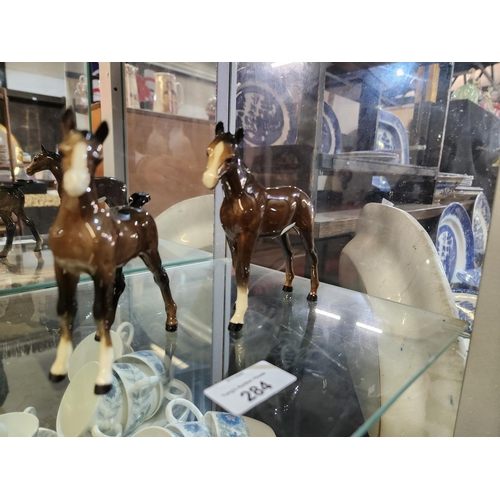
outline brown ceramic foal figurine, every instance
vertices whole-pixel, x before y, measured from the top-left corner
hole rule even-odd
[[[29,227],[36,241],[34,252],[41,252],[43,241],[37,229],[33,220],[27,216],[24,210],[25,200],[24,194],[19,187],[24,183],[22,181],[18,181],[11,185],[0,185],[0,216],[6,227],[6,242],[0,254],[0,258],[6,258],[12,247],[13,241],[16,228],[16,224],[11,217],[13,213]]]
[[[318,260],[314,245],[313,230],[314,213],[310,198],[300,189],[292,187],[265,188],[259,184],[239,157],[239,146],[243,139],[243,129],[238,129],[234,135],[229,132],[224,133],[223,123],[218,122],[215,132],[216,136],[207,149],[208,162],[202,180],[205,187],[213,189],[221,179],[224,192],[224,197],[220,211],[220,219],[231,251],[233,264],[236,273],[237,295],[235,311],[229,323],[229,330],[236,332],[241,330],[248,305],[248,282],[251,256],[258,236],[273,236],[278,238],[284,252],[286,265],[286,278],[283,290],[291,293],[294,275],[292,263],[292,253],[287,232],[293,228],[300,234],[311,264],[311,288],[307,300],[317,301],[318,275]]]
[[[49,378],[55,382],[65,379],[68,369],[68,361],[72,351],[72,329],[77,307],[76,300],[77,284],[81,273],[88,273],[93,279],[95,292],[93,313],[97,326],[96,340],[100,340],[99,371],[95,387],[95,394],[106,394],[112,387],[113,348],[111,343],[110,328],[114,320],[118,300],[125,287],[122,267],[134,257],[140,257],[152,273],[164,299],[167,318],[166,323],[167,333],[177,330],[176,305],[171,296],[168,276],[162,265],[158,249],[158,234],[154,219],[148,212],[130,207],[111,212],[99,206],[93,179],[96,167],[102,159],[102,145],[108,133],[107,123],[103,121],[94,134],[76,129],[76,119],[73,111],[70,107],[63,115],[63,142],[58,146],[62,157],[63,179],[63,190],[59,212],[49,234],[49,245],[53,253],[56,278],[59,292],[57,310],[61,326],[61,333],[55,361],[50,369]]]
[[[38,172],[46,170],[50,171],[54,176],[57,182],[57,189],[60,197],[62,197],[62,186],[63,172],[61,162],[61,156],[56,152],[49,151],[41,144],[41,151],[34,156],[31,162],[26,169],[27,175],[31,176]],[[127,198],[127,189],[124,182],[111,177],[95,177],[94,181],[96,188],[98,199],[104,198],[109,207],[118,206],[123,206],[130,202]],[[141,206],[136,206],[136,208],[141,208]]]

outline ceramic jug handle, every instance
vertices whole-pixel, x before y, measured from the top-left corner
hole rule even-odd
[[[181,82],[176,82],[176,89],[178,104],[180,105],[184,103],[184,89]],[[177,91],[177,88],[179,88],[179,91]]]
[[[129,346],[130,346],[133,339],[134,333],[134,329],[133,325],[129,322],[122,322],[118,327],[116,332],[120,337],[123,341],[125,343]],[[128,332],[122,333],[125,327],[128,327]]]

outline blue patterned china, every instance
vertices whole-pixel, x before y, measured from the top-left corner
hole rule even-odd
[[[325,101],[324,103],[322,129],[322,141],[321,152],[325,154],[336,154],[342,152],[342,137],[339,122],[331,106]]]
[[[129,363],[114,363],[112,368],[114,373],[118,376],[124,388],[125,398],[127,402],[128,413],[123,434],[127,435],[155,413],[159,407],[158,393],[155,389],[159,386],[162,387],[158,376],[147,376],[141,369],[134,365]],[[160,400],[163,399],[163,391],[162,394]]]
[[[469,326],[466,331],[471,334],[473,325],[476,305],[477,301],[477,294],[465,292],[454,292],[455,303],[458,311],[459,317],[461,319],[468,322]]]
[[[474,241],[471,222],[468,213],[460,203],[454,202],[447,206],[441,215],[438,225],[436,241],[436,248],[446,276],[450,283],[455,283],[459,282],[456,272],[460,270],[474,268]]]
[[[401,120],[395,115],[383,109],[379,109],[378,116],[378,122],[376,142],[376,150],[392,150],[399,153],[400,157],[400,163],[405,165],[409,164],[409,144],[407,132]]]
[[[169,375],[163,362],[159,355],[158,355],[152,351],[143,350],[130,353],[122,356],[115,361],[118,363],[127,363],[135,365],[143,371],[148,376],[158,376],[165,392],[169,384]],[[162,389],[159,385],[157,388],[158,396],[158,406],[155,411],[158,411],[162,401]]]
[[[289,144],[294,144],[297,139],[298,131],[296,107],[290,93],[281,80],[271,73],[255,67],[249,66],[238,70],[238,77],[236,100],[236,128],[245,128],[244,144],[250,146],[265,146]]]
[[[474,238],[474,267],[479,268],[481,267],[484,259],[487,239],[491,217],[491,211],[486,196],[481,191],[476,198],[474,205],[472,217],[472,227]]]
[[[121,424],[110,425],[109,422],[98,422],[91,428],[91,433],[93,437],[121,437],[123,434],[123,428]]]
[[[210,411],[205,414],[204,419],[206,423],[210,426],[212,436],[221,437],[248,437],[248,429],[242,417],[230,413],[222,412]]]
[[[201,421],[192,421],[188,422],[181,422],[169,424],[165,428],[166,430],[172,432],[172,437],[176,437],[176,435],[180,437],[211,437],[210,428],[205,422]]]
[[[475,269],[469,269],[457,271],[457,277],[460,282],[465,285],[472,288],[478,289],[480,284],[482,273],[482,268],[477,268]]]
[[[83,366],[76,374],[66,389],[60,404],[56,421],[56,429],[59,437],[92,437],[91,429],[97,422],[109,422],[109,425],[124,424],[127,416],[127,407],[123,397],[121,383],[114,373],[111,390],[102,396],[94,394],[95,379],[99,370],[98,362],[94,361]]]

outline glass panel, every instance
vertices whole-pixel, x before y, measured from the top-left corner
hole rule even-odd
[[[344,436],[369,431],[373,435],[408,435],[424,426],[428,435],[448,435],[456,410],[456,400],[443,421],[442,407],[459,384],[443,368],[440,355],[465,328],[465,322],[329,285],[322,285],[317,303],[310,305],[306,300],[310,280],[298,277],[295,281],[293,294],[281,292],[283,273],[252,265],[250,276],[249,307],[243,337],[232,346],[230,374],[263,359],[298,376],[296,382],[245,414],[252,432],[271,432],[279,436]],[[124,341],[135,352],[149,349],[164,362],[178,386],[190,388],[188,396],[203,414],[211,408],[211,403],[202,393],[212,382],[212,296],[213,276],[230,270],[231,263],[226,259],[168,268],[172,294],[178,306],[179,329],[175,335],[164,333],[165,312],[161,295],[150,272],[127,275],[125,290],[120,300],[113,330],[118,331],[121,322],[130,322],[135,330],[130,342],[125,334]],[[46,375],[54,360],[59,336],[59,326],[55,305],[58,290],[52,288],[0,297],[0,318],[2,329],[0,348],[0,414],[24,410],[29,405],[36,409],[40,426],[61,431],[58,415],[83,430],[91,417],[82,422],[80,418],[88,402],[92,402],[94,377],[88,379],[79,399],[79,406],[61,404],[62,399],[75,390],[78,372],[58,384],[50,383]],[[94,347],[93,286],[89,283],[81,283],[78,288],[78,310],[74,334],[75,350],[69,366],[78,361],[78,347],[85,341]],[[165,425],[165,399],[149,418],[137,425]],[[423,400],[427,412],[415,411]],[[125,434],[132,435],[139,427],[134,427]],[[125,427],[127,415],[118,421]]]
[[[125,64],[125,87],[127,110],[128,183],[130,192],[145,191],[151,195],[151,201],[146,205],[157,221],[160,238],[211,253],[213,246],[213,234],[214,206],[213,195],[203,185],[201,180],[206,164],[206,148],[212,139],[215,123],[216,63],[131,62]]]

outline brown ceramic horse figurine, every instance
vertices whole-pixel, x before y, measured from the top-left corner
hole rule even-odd
[[[293,290],[292,283],[294,276],[288,231],[293,228],[301,237],[311,265],[311,288],[307,300],[317,301],[318,275],[318,261],[314,243],[313,230],[314,213],[310,198],[300,189],[292,187],[265,188],[259,184],[239,157],[240,144],[243,139],[243,129],[238,129],[234,135],[229,132],[224,133],[223,123],[218,122],[215,132],[216,136],[207,149],[208,162],[201,182],[208,188],[213,189],[221,179],[224,195],[220,211],[220,218],[231,252],[236,276],[237,296],[235,311],[229,323],[229,330],[235,332],[241,330],[245,313],[248,306],[248,284],[251,256],[258,237],[263,236],[277,237],[285,255],[286,269],[286,278],[283,290],[289,292]]]
[[[100,200],[104,198],[109,207],[120,207],[128,204],[136,208],[141,208],[149,200],[148,195],[144,198],[134,193],[127,201],[127,190],[126,185],[123,181],[110,177],[95,177],[94,182],[96,187],[97,195]],[[60,197],[62,197],[62,182],[63,174],[61,162],[61,156],[56,152],[49,151],[41,144],[41,151],[34,156],[31,163],[27,166],[26,171],[27,175],[31,176],[38,172],[46,170],[51,171],[57,182],[57,189]]]
[[[34,252],[41,252],[43,241],[32,219],[28,217],[24,210],[25,200],[24,194],[20,188],[26,181],[17,181],[13,184],[5,185],[0,185],[0,216],[6,227],[6,242],[0,254],[0,258],[6,258],[12,247],[13,241],[16,228],[16,224],[12,218],[12,214],[15,214],[18,219],[22,220],[31,231],[36,241]]]
[[[65,379],[68,369],[68,361],[72,351],[72,335],[73,321],[77,310],[76,297],[77,284],[81,273],[87,273],[93,278],[95,291],[93,313],[97,326],[96,340],[101,342],[99,358],[99,372],[96,380],[95,394],[105,394],[111,389],[112,379],[113,348],[111,343],[110,328],[114,321],[118,300],[125,286],[122,267],[133,258],[140,257],[152,273],[164,299],[167,318],[166,323],[167,333],[177,330],[176,305],[171,295],[168,276],[162,265],[158,249],[158,235],[154,218],[146,211],[128,207],[113,212],[99,206],[96,190],[93,180],[96,167],[102,159],[103,143],[108,134],[107,122],[101,123],[94,134],[76,129],[76,119],[73,110],[69,107],[62,117],[63,131],[63,140],[59,147],[62,158],[63,179],[62,183],[63,191],[58,215],[49,233],[49,244],[54,256],[55,273],[59,292],[57,310],[61,326],[60,338],[55,362],[51,365],[49,379],[55,382]]]

